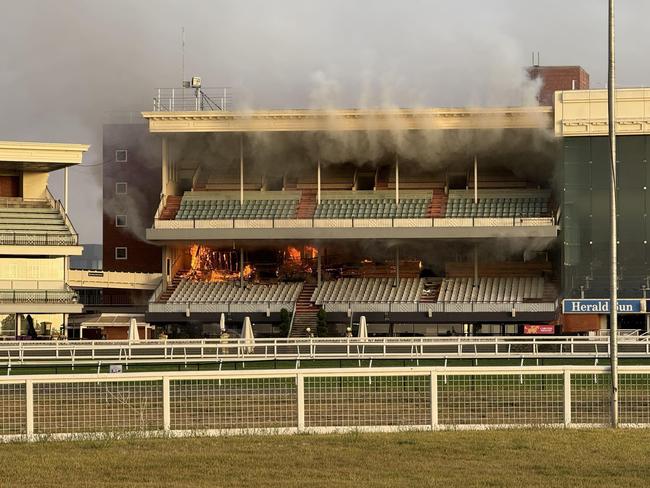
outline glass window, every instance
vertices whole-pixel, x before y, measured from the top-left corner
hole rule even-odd
[[[115,259],[118,260],[126,260],[127,258],[127,247],[116,247],[115,250]]]
[[[115,152],[115,161],[119,163],[123,163],[128,162],[128,150],[126,149],[117,149]]]

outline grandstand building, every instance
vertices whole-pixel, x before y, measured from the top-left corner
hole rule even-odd
[[[83,310],[76,293],[68,286],[68,260],[70,256],[79,256],[83,252],[77,234],[62,204],[52,196],[47,185],[50,173],[80,163],[84,152],[89,148],[85,145],[2,141],[0,145],[0,336],[12,338],[24,336],[39,337],[50,337],[62,334],[69,314],[79,313]],[[67,195],[67,180],[64,191]]]
[[[331,334],[342,335],[364,315],[370,334],[517,334],[528,324],[556,324],[560,281],[554,252],[558,231],[558,197],[552,184],[557,156],[557,142],[550,135],[554,125],[552,107],[483,108],[479,109],[281,110],[247,113],[214,110],[195,112],[169,111],[159,105],[155,111],[144,113],[152,133],[162,134],[162,197],[147,239],[162,246],[163,281],[148,306],[147,321],[158,324],[217,324],[221,314],[237,329],[246,315],[251,317],[259,334],[270,334],[281,320],[283,308],[292,314],[290,336],[300,336],[316,329],[319,314]]]

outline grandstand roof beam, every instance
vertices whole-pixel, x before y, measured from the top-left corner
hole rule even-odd
[[[193,111],[185,112],[165,111],[143,112],[143,117],[149,121],[150,132],[170,133],[212,132],[216,133],[237,132],[292,132],[315,131],[381,131],[414,130],[477,129],[553,129],[553,114],[552,107],[531,107],[442,108],[398,109],[266,110],[232,112],[216,111]]]
[[[9,169],[25,171],[44,171],[48,172],[53,171],[81,163],[83,154],[89,149],[90,145],[57,143],[28,142],[6,141],[0,141],[0,170],[5,169]]]

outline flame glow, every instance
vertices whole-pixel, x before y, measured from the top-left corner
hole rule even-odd
[[[202,246],[194,243],[189,249],[190,259],[190,269],[182,277],[196,281],[218,282],[222,281],[233,281],[240,278],[238,258],[235,251],[221,251],[212,249],[206,246]],[[254,274],[255,268],[249,264],[244,266],[243,275],[245,279],[248,279]]]

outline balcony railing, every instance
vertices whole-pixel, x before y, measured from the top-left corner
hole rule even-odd
[[[9,231],[4,230],[0,232],[0,245],[53,246],[77,246],[78,238],[77,234],[64,234],[45,232],[34,233]]]
[[[519,312],[530,313],[550,313],[555,312],[558,306],[558,302],[545,302],[484,303],[423,302],[331,302],[323,304],[323,308],[328,312],[366,313],[371,312],[406,313],[511,313],[515,315]],[[149,312],[170,313],[240,313],[279,313],[282,308],[293,310],[295,302],[277,303],[263,302],[241,303],[218,302],[212,303],[181,302],[169,303],[161,303],[149,302]]]
[[[50,303],[69,304],[78,303],[79,298],[77,293],[73,290],[68,288],[60,290],[0,290],[0,303]]]
[[[191,88],[158,88],[157,95],[153,100],[153,112],[159,112],[192,111],[228,111],[232,105],[232,100],[231,89],[228,87],[206,87],[198,90]]]
[[[554,217],[517,217],[499,218],[475,217],[473,218],[385,218],[369,219],[365,218],[335,219],[235,219],[204,220],[196,219],[178,219],[172,220],[154,219],[154,229],[265,229],[280,228],[284,229],[297,228],[430,228],[505,227],[530,227],[551,226],[555,225]]]

